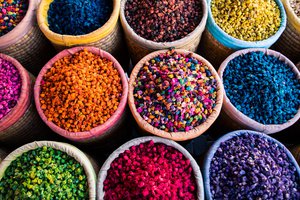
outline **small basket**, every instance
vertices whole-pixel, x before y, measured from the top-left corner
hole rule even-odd
[[[217,87],[217,94],[216,105],[212,112],[207,119],[203,123],[189,131],[185,132],[167,132],[154,127],[144,120],[137,111],[136,107],[134,103],[135,102],[133,94],[134,88],[133,84],[141,68],[143,67],[144,63],[159,55],[168,51],[169,50],[159,50],[161,51],[156,51],[146,56],[137,63],[132,72],[130,77],[129,86],[129,90],[128,101],[130,109],[132,114],[140,128],[146,133],[170,139],[176,141],[183,141],[192,139],[199,136],[203,133],[212,125],[219,115],[222,106],[223,96],[223,86],[216,71],[210,63],[202,57],[194,53],[191,56],[206,64],[214,77],[217,81],[218,86]],[[176,53],[188,54],[193,52],[180,49],[175,49]]]

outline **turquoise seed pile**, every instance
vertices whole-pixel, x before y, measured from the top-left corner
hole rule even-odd
[[[0,199],[69,199],[77,199],[79,200],[88,199],[88,190],[87,179],[83,167],[73,158],[64,152],[48,147],[44,146],[24,153],[10,164],[0,182]]]
[[[18,23],[22,20],[25,15],[28,8],[28,0],[0,0],[0,36],[2,36],[11,31],[14,27],[18,25]]]
[[[143,119],[156,128],[169,132],[189,131],[204,122],[212,112],[216,104],[217,92],[217,82],[208,67],[202,62],[193,57],[192,54],[182,54],[172,50],[159,55],[145,63],[139,72],[134,85],[134,94],[135,104],[137,111]]]

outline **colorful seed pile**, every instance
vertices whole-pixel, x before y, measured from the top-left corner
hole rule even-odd
[[[172,50],[165,53],[163,53],[145,63],[139,72],[134,85],[134,92],[135,104],[137,111],[148,123],[157,128],[169,132],[189,131],[204,122],[212,112],[216,104],[217,90],[217,82],[208,67],[203,63],[195,58],[190,54],[187,55],[178,53]]]
[[[290,5],[293,10],[298,17],[300,18],[300,0],[289,0]]]
[[[294,199],[292,200],[300,199],[300,181],[298,173],[295,166],[283,149],[273,142],[260,136],[247,133],[240,136],[236,136],[233,138],[221,143],[214,156],[211,162],[210,171],[210,182],[212,199]]]
[[[49,121],[51,121],[63,129],[74,132],[88,131],[95,127],[105,123],[116,110],[119,104],[122,93],[122,88],[121,79],[118,70],[113,66],[113,62],[85,50],[84,50],[56,61],[44,76],[41,85],[40,101],[42,110]]]
[[[228,97],[233,105],[240,111],[252,119],[263,124],[282,124],[293,118],[300,106],[300,81],[296,79],[296,75],[288,65],[273,56],[264,54],[263,52],[251,52],[244,55],[238,56],[229,62],[223,74],[223,82],[227,97]]]
[[[87,34],[94,31],[104,25],[108,20],[112,12],[113,6],[113,1],[109,0],[93,0],[89,1],[83,0],[54,0],[50,5],[48,12],[48,17],[49,29],[56,33],[60,34],[71,35],[82,35]]]
[[[275,34],[278,30],[281,22],[280,11],[275,1],[273,0],[247,0],[243,1],[237,0],[211,0],[211,9],[212,15],[216,24],[228,34],[233,37],[241,40],[250,41],[258,41],[266,39]]]
[[[21,82],[21,78],[19,73],[15,66],[11,63],[1,58],[0,59],[0,120],[10,112],[12,108],[16,105],[21,93],[21,87],[22,83]]]
[[[28,8],[28,0],[0,0],[0,37],[11,31],[14,27],[18,25],[18,23],[22,20],[25,15]]]
[[[192,167],[191,168],[190,160],[186,159],[183,154],[174,148],[161,143],[155,143],[151,141],[132,147],[119,155],[119,157],[112,162],[104,183],[105,200],[132,199],[185,199],[189,200],[196,199],[197,188]]]
[[[83,167],[76,160],[65,153],[54,149],[44,146],[24,153],[10,164],[0,182],[0,199],[83,199],[88,199],[88,190],[87,179]]]
[[[161,0],[152,1],[144,0],[127,0],[125,7],[125,17],[128,23],[133,30],[140,36],[146,39],[151,40],[155,42],[169,42],[180,39],[184,37],[188,34],[192,32],[199,24],[202,17],[201,4],[201,0],[173,0],[169,1]]]

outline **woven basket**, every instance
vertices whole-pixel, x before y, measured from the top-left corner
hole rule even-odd
[[[34,96],[37,110],[39,114],[42,119],[53,131],[62,136],[70,140],[83,144],[100,143],[107,139],[115,137],[120,131],[119,129],[123,123],[125,119],[126,115],[125,108],[127,103],[128,83],[127,79],[124,72],[122,68],[118,62],[113,56],[106,52],[94,47],[75,47],[73,48],[64,50],[58,54],[45,65],[40,72],[37,78],[34,88]],[[110,60],[114,63],[114,67],[119,71],[121,78],[123,90],[121,100],[119,106],[115,112],[105,123],[94,128],[89,131],[81,132],[70,132],[63,129],[56,125],[52,122],[48,121],[44,113],[41,108],[39,97],[40,93],[40,85],[44,75],[52,66],[56,61],[64,57],[72,55],[75,53],[85,49],[89,50],[88,51],[101,56]]]
[[[258,122],[250,118],[241,112],[236,108],[234,106],[230,101],[225,92],[224,93],[224,97],[222,111],[223,118],[222,116],[223,123],[230,127],[230,126],[235,129],[248,129],[258,131],[263,133],[270,134],[278,132],[283,130],[293,125],[300,117],[300,106],[297,113],[294,117],[283,124],[272,124],[266,125]],[[223,80],[223,74],[228,63],[237,56],[245,54],[249,52],[254,52],[261,51],[268,55],[272,55],[287,63],[288,66],[291,67],[294,72],[297,76],[297,78],[300,82],[300,72],[292,62],[287,58],[280,53],[269,49],[254,48],[252,49],[246,49],[238,51],[232,54],[227,58],[225,60],[221,65],[218,71],[221,80]]]
[[[118,20],[119,16],[120,0],[113,0],[113,10],[111,15],[109,19],[103,26],[92,32],[84,35],[72,36],[74,35],[64,35],[58,34],[50,30],[47,17],[48,17],[48,13],[49,7],[53,0],[41,0],[40,4],[37,11],[37,18],[39,26],[41,30],[44,34],[51,42],[54,46],[58,52],[65,49],[76,46],[92,46],[97,47],[112,54],[116,58],[123,60],[126,53],[125,44],[123,40],[123,35],[122,31],[121,26]]]
[[[4,175],[6,170],[13,161],[24,153],[38,148],[44,146],[50,147],[54,149],[56,149],[66,153],[80,163],[84,169],[85,173],[87,177],[89,196],[89,200],[95,200],[96,198],[96,174],[95,172],[92,164],[88,157],[81,151],[77,148],[76,147],[69,144],[65,143],[50,141],[37,141],[25,145],[20,147],[8,155],[0,164],[0,181]]]
[[[300,61],[296,66],[298,69],[299,71],[300,69]]]
[[[286,26],[286,14],[283,6],[280,0],[275,0],[280,10],[281,18],[281,24],[277,32],[272,36],[267,39],[260,41],[250,42],[252,41],[245,41],[237,39],[229,35],[218,26],[215,22],[212,15],[211,10],[211,1],[213,0],[208,0],[208,17],[206,29],[204,33],[203,38],[201,41],[199,54],[206,58],[207,60],[211,62],[216,69],[218,69],[223,60],[228,56],[235,51],[242,49],[249,48],[268,48],[277,41],[280,36],[284,30]]]
[[[235,137],[237,137],[246,134],[246,133],[254,135],[257,135],[268,140],[268,141],[273,142],[278,145],[278,148],[282,148],[290,159],[292,164],[294,165],[300,177],[300,170],[299,166],[290,152],[283,144],[269,136],[258,132],[246,130],[239,130],[237,131],[231,132],[225,135],[220,138],[211,146],[206,155],[204,159],[203,172],[206,199],[208,200],[212,200],[213,198],[212,197],[210,185],[210,166],[215,153],[219,147],[222,143]]]
[[[22,81],[21,92],[19,99],[16,105],[5,117],[0,120],[0,141],[4,143],[13,144],[23,144],[27,142],[33,141],[45,135],[45,129],[46,127],[40,118],[35,108],[34,104],[33,93],[33,89],[35,78],[30,73],[26,71],[18,61],[11,57],[0,53],[1,58],[10,62],[16,67],[19,72]]]
[[[7,155],[7,152],[2,149],[0,149],[0,165],[1,163]]]
[[[125,5],[128,0],[121,0],[120,17],[122,26],[124,30],[126,42],[129,49],[130,56],[133,64],[135,65],[139,60],[148,54],[154,51],[164,49],[168,49],[172,47],[179,49],[183,49],[195,52],[197,49],[200,42],[201,36],[206,24],[207,16],[207,5],[205,0],[202,0],[202,8],[201,6],[202,12],[202,17],[201,21],[194,31],[193,31],[183,38],[172,42],[154,42],[150,40],[145,39],[136,34],[132,28],[129,25],[125,17]]]
[[[4,35],[0,37],[0,53],[4,53],[17,59],[27,70],[36,75],[40,70],[45,63],[54,55],[54,49],[50,42],[45,38],[43,34],[40,30],[37,24],[35,11],[36,11],[38,1],[34,0],[29,0],[29,7],[25,16],[21,22],[11,31]]]
[[[217,73],[211,64],[206,60],[200,56],[194,53],[192,55],[193,57],[206,64],[217,81],[218,84],[217,89],[217,96],[216,105],[212,112],[209,116],[206,121],[189,131],[185,132],[167,132],[156,128],[151,125],[141,117],[137,110],[134,102],[135,102],[133,94],[134,88],[133,84],[141,68],[143,67],[144,63],[157,56],[162,53],[168,52],[166,50],[159,50],[161,51],[156,51],[146,56],[137,63],[132,72],[130,77],[129,86],[128,103],[132,114],[136,121],[138,125],[142,130],[142,131],[146,133],[155,135],[177,141],[183,141],[191,139],[197,137],[206,131],[214,122],[217,118],[220,112],[222,106],[223,96],[223,87],[220,79]],[[176,53],[188,54],[193,52],[185,50],[175,49]]]
[[[289,0],[282,0],[282,2],[285,8],[287,15],[287,26],[281,37],[278,40],[272,47],[273,49],[282,53],[295,63],[299,61],[300,59],[300,18],[297,17],[293,10],[290,6]]]
[[[291,152],[299,165],[300,165],[300,145],[296,145],[298,146],[294,146],[291,150]]]
[[[185,157],[189,159],[193,170],[197,186],[197,199],[200,200],[204,200],[204,190],[202,176],[200,169],[198,165],[194,159],[187,150],[182,147],[182,146],[175,142],[170,140],[157,137],[153,137],[147,136],[149,137],[144,137],[136,138],[126,143],[121,146],[110,155],[101,168],[98,176],[97,185],[97,199],[99,200],[103,200],[105,195],[104,188],[104,182],[111,164],[115,159],[119,157],[120,154],[127,150],[132,146],[134,146],[153,140],[155,144],[156,143],[162,143],[168,146],[170,146],[176,149],[182,153]]]

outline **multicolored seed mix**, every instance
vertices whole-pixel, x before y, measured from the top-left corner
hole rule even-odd
[[[251,52],[244,55],[240,55],[229,62],[225,69],[223,76],[223,82],[227,97],[228,97],[233,105],[241,112],[257,122],[264,124],[283,124],[295,116],[300,106],[300,82],[297,78],[296,75],[286,63],[273,56],[264,54],[263,52]]]
[[[300,0],[289,0],[290,5],[293,10],[299,19],[300,17]]]
[[[264,40],[270,37],[275,34],[278,30],[280,26],[281,22],[281,16],[279,8],[275,1],[276,0],[246,0],[242,1],[238,0],[211,0],[211,9],[212,15],[216,24],[228,34],[233,37],[241,40],[248,41],[259,41]]]
[[[56,33],[60,34],[69,35],[82,35],[87,34],[94,31],[104,25],[109,19],[113,9],[113,1],[109,0],[88,0],[90,1],[82,0],[54,0],[50,5],[48,12],[48,17],[49,29]]]
[[[68,131],[75,132],[89,131],[89,130],[106,122],[117,109],[122,95],[122,87],[120,75],[118,71],[114,66],[113,62],[105,58],[103,58],[86,50],[82,50],[70,56],[65,57],[56,61],[50,69],[45,74],[41,83],[40,101],[42,110],[49,121],[51,121],[58,126]]]
[[[192,167],[189,159],[185,158],[183,154],[174,148],[161,143],[155,143],[151,140],[150,142],[142,143],[136,146],[132,146],[112,162],[104,183],[105,200],[130,199],[184,199],[189,200],[196,199],[197,187]]]
[[[5,173],[0,182],[0,199],[82,199],[88,199],[88,189],[87,178],[81,164],[64,152],[48,147],[44,146],[24,153],[12,162],[6,170]]]
[[[125,6],[125,17],[128,23],[133,30],[140,36],[146,39],[156,42],[170,42],[181,39],[190,33],[198,26],[200,22],[202,17],[201,4],[201,0],[172,0],[168,1],[162,0],[151,1],[147,0],[127,0]]]
[[[26,13],[28,8],[29,1],[27,0],[0,0],[0,37],[11,31],[14,27],[16,27],[21,20],[22,20]]]
[[[0,120],[4,117],[14,108],[18,101],[20,96],[22,83],[21,78],[19,72],[14,65],[10,62],[1,58],[0,59]]]
[[[204,122],[212,112],[216,104],[217,92],[217,82],[206,64],[194,58],[192,54],[182,54],[172,50],[159,55],[145,63],[140,70],[134,83],[134,94],[135,104],[137,111],[143,119],[156,128],[169,132],[189,131]]]
[[[293,164],[283,148],[269,139],[257,135],[246,133],[240,136],[236,136],[220,144],[212,159],[210,167],[210,183],[212,199],[289,199],[293,200],[300,199],[300,182],[299,175],[294,164]]]

